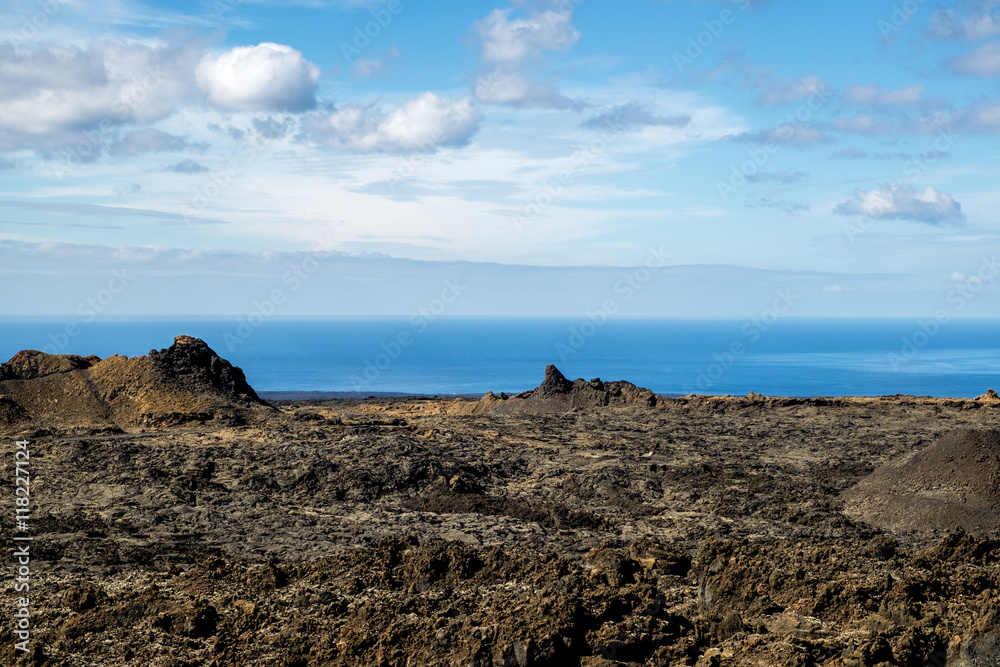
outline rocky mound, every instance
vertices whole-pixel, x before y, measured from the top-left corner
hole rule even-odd
[[[32,420],[36,425],[145,427],[182,424],[187,422],[216,420],[231,423],[242,423],[274,412],[249,385],[242,370],[220,357],[202,340],[180,335],[171,347],[160,351],[152,350],[148,356],[133,358],[114,356],[102,360],[95,356],[53,355],[31,350],[20,352],[0,368],[0,423],[0,427]]]
[[[988,403],[1000,403],[1000,395],[992,388],[987,390],[987,393],[979,396],[974,399],[979,402]]]
[[[1000,430],[979,430],[965,429],[950,432],[928,448],[906,455],[883,466],[845,493],[847,515],[891,531],[948,531],[960,528],[974,534],[1000,532]]]
[[[543,414],[586,410],[611,406],[637,405],[647,407],[657,406],[657,396],[650,390],[625,381],[604,382],[598,378],[587,381],[580,378],[570,382],[554,365],[548,365],[545,370],[545,378],[537,388],[512,396],[502,393],[498,396],[489,391],[472,410],[476,414],[488,412],[500,414]]]

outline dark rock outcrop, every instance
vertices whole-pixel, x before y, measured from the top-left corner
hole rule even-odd
[[[626,381],[605,382],[597,378],[587,381],[580,378],[570,382],[554,365],[547,365],[543,382],[535,389],[512,396],[502,394],[498,396],[489,391],[474,408],[473,413],[491,412],[501,414],[541,414],[588,410],[600,408],[632,406],[655,407],[658,399],[654,392]]]
[[[243,400],[262,402],[248,382],[242,370],[219,356],[202,340],[188,336],[178,336],[172,347],[159,351],[151,350],[148,356],[151,363],[164,375],[172,378],[179,384],[194,392],[213,392],[223,396],[228,395],[236,396]]]
[[[538,397],[550,398],[562,394],[569,393],[573,388],[573,382],[569,381],[555,366],[550,364],[546,366],[544,381],[532,392]]]
[[[0,367],[0,394],[6,395],[6,404],[0,404],[0,427],[29,419],[39,426],[86,426],[153,427],[212,420],[233,424],[245,423],[276,414],[275,410],[259,398],[240,369],[219,356],[202,340],[187,336],[178,336],[171,347],[136,358],[113,356],[102,360],[95,356],[51,355],[35,351],[22,351]]]

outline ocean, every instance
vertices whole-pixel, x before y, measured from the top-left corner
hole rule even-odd
[[[0,318],[0,358],[6,360],[22,349],[40,349],[53,353],[139,356],[170,345],[177,334],[199,337],[245,372],[251,385],[261,392],[311,392],[373,394],[481,395],[487,391],[514,393],[535,387],[542,379],[546,364],[555,364],[569,378],[625,379],[665,395],[758,393],[777,396],[916,395],[974,397],[1000,385],[1000,319],[955,319],[942,323],[927,319],[833,319],[785,318],[774,321],[723,319],[608,319],[448,319],[402,318],[246,321],[193,319],[189,320],[94,321]]]

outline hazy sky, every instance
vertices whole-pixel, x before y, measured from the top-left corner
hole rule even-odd
[[[70,313],[127,269],[132,292],[107,307],[110,314],[244,312],[273,285],[290,290],[281,275],[311,251],[321,251],[313,283],[327,286],[288,310],[288,314],[407,313],[457,276],[492,284],[456,314],[576,314],[622,277],[602,269],[539,272],[525,267],[642,266],[658,251],[672,267],[649,282],[638,315],[731,315],[759,311],[784,287],[799,290],[802,315],[996,314],[993,259],[1000,237],[1000,2],[734,0],[384,1],[349,0],[149,2],[126,0],[29,0],[0,7],[0,166],[0,287],[6,294],[0,314]],[[522,288],[540,275],[559,287],[534,300]],[[955,289],[968,291],[967,308],[956,309]],[[355,293],[353,299],[323,299],[336,291]],[[492,282],[518,284],[509,295]]]

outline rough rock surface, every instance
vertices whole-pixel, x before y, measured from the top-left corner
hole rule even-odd
[[[965,430],[952,431],[932,445],[889,462],[846,492],[847,505],[845,510],[848,515],[890,531],[925,530],[930,527],[941,529],[962,529],[975,534],[1000,532],[1000,430]]]
[[[843,493],[883,465],[937,441],[950,430],[1000,427],[999,406],[979,401],[901,397],[873,399],[783,399],[754,397],[692,397],[552,414],[475,413],[477,401],[394,399],[281,402],[279,416],[244,425],[213,421],[140,432],[34,420],[0,427],[0,441],[30,440],[32,485],[32,654],[15,662],[13,623],[0,623],[0,664],[69,666],[614,667],[824,665],[831,667],[995,667],[1000,661],[1000,535],[976,536],[928,525],[897,536],[845,515]],[[13,498],[13,457],[8,455],[2,491]],[[0,594],[0,614],[12,620],[16,596]],[[190,382],[203,388],[205,363],[192,361]]]
[[[203,340],[179,335],[171,347],[136,358],[114,356],[102,360],[95,356],[53,355],[31,350],[19,352],[7,363],[0,365],[0,393],[20,409],[4,409],[0,404],[0,423],[11,423],[11,419],[24,419],[24,415],[40,423],[85,426],[110,426],[128,428],[220,420],[236,423],[276,415],[248,384],[242,371],[217,355]]]
[[[587,382],[581,378],[570,381],[553,365],[547,365],[544,380],[537,388],[511,396],[489,392],[480,400],[474,411],[478,413],[511,414],[543,414],[586,410],[611,406],[616,407],[635,405],[654,407],[658,399],[652,391],[625,381],[602,382],[598,377]]]
[[[0,395],[0,426],[11,426],[24,423],[30,421],[30,416],[18,403],[8,396]]]
[[[981,402],[1000,402],[1000,395],[992,388],[987,390],[986,394],[984,394],[974,399]]]

